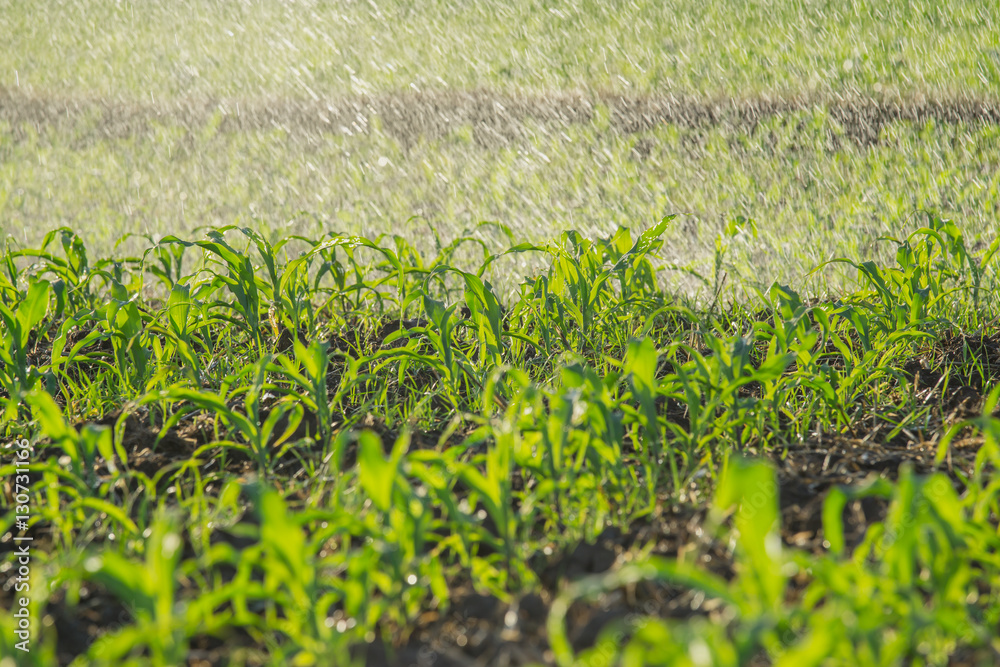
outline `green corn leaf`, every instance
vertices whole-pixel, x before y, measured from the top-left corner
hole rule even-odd
[[[184,339],[187,335],[188,319],[191,307],[191,302],[190,285],[175,284],[172,288],[168,300],[168,317],[172,330],[179,338]]]
[[[998,237],[990,244],[982,258],[980,265],[982,269],[987,268],[992,261],[997,257],[1000,256],[1000,237]]]
[[[795,360],[796,356],[793,352],[779,355],[770,355],[765,360],[753,374],[752,379],[757,380],[763,383],[775,380],[783,374],[791,362]]]
[[[502,494],[500,486],[495,479],[488,478],[471,465],[461,467],[460,477],[468,486],[480,495],[488,513],[495,519],[501,516]]]
[[[30,333],[43,319],[47,311],[50,282],[39,280],[31,284],[24,299],[18,307],[16,316],[20,325],[20,339],[19,343],[22,350],[27,344]]]
[[[307,586],[312,584],[312,569],[305,567],[307,559],[305,539],[301,528],[293,517],[289,515],[285,502],[275,490],[267,489],[250,495],[255,496],[255,504],[261,527],[261,542],[270,552],[278,557],[293,582]]]
[[[726,512],[735,505],[736,511],[734,526],[738,532],[738,544],[744,560],[741,564],[741,579],[752,605],[759,605],[765,610],[776,610],[781,601],[786,580],[782,573],[783,559],[781,545],[776,475],[767,463],[731,458],[724,469],[714,503],[716,512]]]
[[[116,551],[105,551],[99,556],[91,557],[84,565],[94,579],[104,585],[120,600],[129,601],[137,611],[144,612],[151,617],[155,614],[155,603],[148,576],[144,565],[130,561]]]
[[[473,274],[462,273],[466,286],[466,302],[475,319],[479,321],[480,329],[486,336],[487,343],[491,351],[496,353],[500,351],[502,332],[502,313],[499,301],[494,293],[491,285]]]
[[[123,509],[104,500],[93,497],[84,497],[68,505],[66,510],[71,510],[78,507],[87,508],[96,512],[105,514],[116,522],[133,535],[137,535],[140,531],[136,525]]]
[[[39,423],[42,433],[46,436],[57,442],[69,439],[75,440],[76,433],[66,422],[60,409],[48,393],[39,389],[35,389],[26,396],[26,401],[32,408],[33,416]]]
[[[822,520],[824,535],[830,546],[830,551],[836,555],[843,554],[845,546],[843,527],[843,513],[849,501],[870,496],[888,498],[893,494],[893,486],[888,480],[880,478],[853,488],[838,486],[832,488],[824,502],[822,513]]]
[[[646,436],[655,446],[659,446],[662,439],[658,413],[656,407],[657,386],[656,375],[658,360],[658,351],[650,338],[645,338],[640,341],[630,341],[623,366],[623,374],[630,374],[632,388],[641,405]],[[675,482],[679,484],[679,470],[672,451],[669,457],[671,472]]]
[[[380,437],[371,431],[365,430],[359,435],[358,450],[358,459],[360,483],[377,508],[384,512],[388,511],[392,504],[392,494],[398,471],[399,463],[409,444],[409,433],[405,430],[397,440],[388,459],[384,455]]]
[[[605,282],[619,269],[649,253],[655,246],[671,221],[677,216],[671,215],[665,217],[658,223],[640,235],[631,248],[618,259],[613,266],[601,273],[590,287],[586,302],[589,307],[595,303]]]

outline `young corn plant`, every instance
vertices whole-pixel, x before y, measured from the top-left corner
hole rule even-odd
[[[93,661],[109,665],[137,655],[141,648],[153,665],[179,664],[188,653],[187,639],[199,631],[199,620],[177,613],[175,597],[176,574],[182,550],[182,543],[177,518],[161,511],[150,527],[148,536],[142,544],[144,560],[139,564],[118,551],[106,550],[91,556],[84,562],[85,578],[104,586],[120,600],[128,605],[136,623],[108,636],[93,645],[89,657]]]
[[[187,248],[197,246],[221,259],[226,268],[225,273],[211,269],[207,269],[217,284],[225,286],[233,297],[233,302],[219,301],[214,305],[223,309],[235,310],[241,317],[237,319],[226,315],[217,316],[245,329],[249,334],[257,350],[262,350],[261,325],[262,304],[258,280],[249,255],[236,250],[226,242],[223,233],[232,227],[224,227],[207,233],[208,240],[191,242],[182,240],[174,236],[167,236],[160,240],[160,244],[176,244]]]
[[[70,469],[75,476],[93,487],[97,484],[95,465],[98,454],[104,459],[110,471],[116,472],[115,460],[125,460],[124,452],[114,447],[111,430],[88,423],[79,431],[67,422],[62,412],[50,394],[37,388],[23,396],[39,429],[39,435],[51,441],[54,448],[61,451],[68,457]]]
[[[560,375],[561,384],[565,391],[574,392],[577,403],[572,411],[573,429],[578,443],[573,454],[573,468],[576,473],[586,470],[597,478],[598,493],[606,494],[617,511],[617,518],[624,525],[647,514],[655,505],[655,493],[651,493],[658,485],[660,466],[643,452],[638,460],[629,460],[625,453],[627,422],[620,394],[619,374],[614,372],[601,376],[595,368],[580,364],[563,366]],[[631,363],[633,392],[638,398],[645,413],[653,392],[647,392],[649,378],[638,379],[642,372],[636,370],[637,358]],[[654,360],[647,357],[647,363]]]
[[[143,316],[135,302],[139,294],[130,295],[127,289],[118,280],[111,280],[111,298],[104,310],[105,326],[111,337],[112,347],[116,362],[115,368],[119,375],[122,386],[135,391],[142,389],[149,375],[150,347]]]
[[[736,576],[731,582],[703,571],[685,561],[651,556],[603,575],[586,578],[567,586],[552,604],[547,623],[550,642],[557,665],[587,665],[597,657],[614,635],[607,633],[595,643],[595,649],[576,656],[566,634],[565,621],[570,605],[577,600],[592,599],[611,590],[645,581],[656,581],[698,591],[729,609],[734,622],[716,637],[720,643],[711,646],[699,644],[699,653],[712,664],[745,664],[762,647],[781,635],[785,611],[783,601],[787,578],[783,572],[787,559],[781,547],[776,479],[773,470],[761,462],[747,462],[734,458],[725,466],[713,506],[715,530],[721,530],[722,517],[733,513],[732,537],[736,547]],[[661,653],[662,644],[649,641],[653,637],[666,639],[675,633],[673,629],[656,620],[643,618],[635,628],[614,628],[617,636],[636,631],[623,652],[638,664],[685,664],[681,658]]]
[[[161,245],[155,242],[153,238],[145,235],[150,247],[143,253],[141,264],[142,271],[155,277],[167,289],[171,289],[185,277],[183,266],[183,259],[186,246],[182,244],[171,244]]]
[[[200,386],[202,378],[201,364],[190,332],[192,301],[190,286],[179,283],[173,283],[166,305],[170,337],[173,342],[176,353],[181,359],[185,373],[190,381],[196,386]],[[166,350],[166,356],[170,356],[171,350]]]
[[[93,305],[95,300],[90,284],[96,270],[107,264],[107,260],[98,262],[91,268],[83,241],[69,228],[63,227],[48,233],[44,238],[39,248],[6,252],[5,265],[12,284],[16,284],[17,274],[16,261],[21,258],[32,258],[38,265],[37,276],[49,274],[56,279],[51,280],[52,290],[56,298],[56,312],[60,315],[67,309],[85,308]],[[49,246],[58,238],[62,247],[64,257],[60,257],[49,251]]]
[[[512,429],[501,427],[492,429],[493,441],[484,454],[475,456],[470,462],[458,465],[458,477],[471,492],[468,498],[470,506],[480,505],[492,521],[496,531],[504,568],[504,579],[508,586],[521,571],[514,564],[518,552],[515,540],[516,528],[511,480],[514,467],[514,453],[518,446],[518,434]],[[508,415],[505,422],[509,424],[512,416]]]
[[[408,623],[419,613],[420,604],[427,598],[427,586],[443,600],[448,598],[437,554],[448,548],[449,539],[442,540],[441,533],[432,533],[431,528],[436,524],[439,531],[446,530],[447,522],[435,520],[429,500],[416,494],[406,472],[411,470],[407,455],[410,444],[410,433],[405,429],[396,439],[388,456],[384,455],[381,439],[371,431],[363,431],[358,435],[359,485],[377,512],[366,521],[370,535],[376,535],[380,566],[374,582],[383,599],[383,603],[393,622]],[[432,549],[434,542],[444,542]]]
[[[658,465],[664,457],[668,463],[672,482],[675,488],[680,488],[685,458],[691,455],[688,444],[683,452],[676,452],[673,446],[665,443],[664,430],[661,426],[657,401],[660,390],[660,383],[657,374],[659,359],[659,352],[650,338],[645,338],[640,341],[631,341],[622,367],[624,374],[629,376],[632,389],[632,394],[639,404],[639,410],[633,417],[643,429],[648,447],[652,454],[651,460]],[[683,459],[678,463],[678,453]]]
[[[741,336],[721,338],[705,331],[702,337],[708,349],[704,353],[685,343],[675,343],[670,346],[669,353],[674,372],[667,375],[663,383],[663,395],[685,406],[687,425],[668,420],[665,424],[682,448],[685,469],[689,468],[700,456],[712,462],[718,447],[712,445],[720,440],[727,440],[740,450],[751,440],[766,437],[758,420],[762,406],[761,399],[743,389],[754,382],[762,388],[764,396],[773,397],[777,391],[776,385],[795,356],[790,353],[768,355],[756,368],[751,362],[751,341]]]
[[[291,381],[301,392],[290,393],[310,412],[315,416],[317,434],[324,447],[332,442],[332,423],[331,400],[328,394],[327,378],[330,361],[327,342],[313,341],[307,347],[297,340],[293,342],[294,358],[283,355],[277,357],[283,379]]]
[[[930,226],[918,229],[902,240],[889,237],[879,239],[896,243],[896,266],[880,267],[873,261],[857,262],[847,258],[837,258],[819,265],[813,273],[832,263],[844,263],[858,270],[859,280],[870,287],[868,296],[874,297],[874,302],[867,302],[871,313],[866,319],[850,308],[844,313],[856,326],[866,347],[871,347],[871,330],[877,330],[880,338],[913,330],[920,331],[948,325],[946,304],[959,300],[944,301],[956,293],[971,289],[975,308],[979,308],[980,290],[985,270],[997,255],[999,245],[995,240],[981,260],[974,259],[966,249],[961,233],[953,223],[932,218]]]
[[[506,334],[503,319],[503,308],[490,283],[482,280],[474,274],[461,272],[465,283],[465,302],[468,307],[479,347],[480,377],[485,377],[486,373],[502,364],[505,356],[509,354],[509,347],[504,339]]]
[[[0,385],[7,394],[3,414],[6,421],[14,421],[19,409],[21,396],[32,389],[44,376],[43,372],[28,361],[28,348],[32,333],[39,333],[36,329],[46,315],[49,303],[50,285],[47,281],[33,281],[18,303],[12,307],[0,302],[0,317],[4,325],[2,343],[0,350]]]
[[[284,645],[275,647],[275,658],[294,664],[318,664],[346,660],[346,647],[330,624],[325,622],[330,609],[343,600],[343,594],[333,580],[323,580],[323,559],[320,553],[325,543],[345,531],[344,521],[339,515],[324,524],[329,528],[311,535],[304,523],[304,515],[292,511],[278,492],[257,482],[244,487],[252,502],[259,527],[256,535],[257,542],[240,553],[230,553],[228,559],[235,562],[237,570],[229,591],[233,612],[233,624],[252,628],[259,623],[251,607],[263,604],[267,627],[273,627],[289,639]]]
[[[219,394],[188,387],[172,386],[148,395],[143,399],[143,403],[166,402],[183,402],[188,404],[175,412],[167,419],[161,432],[167,432],[187,414],[198,409],[213,415],[233,434],[244,441],[220,440],[217,445],[247,453],[253,458],[261,475],[269,475],[274,461],[292,444],[291,440],[303,417],[303,409],[293,396],[282,397],[267,409],[261,404],[264,392],[281,390],[267,381],[267,373],[278,369],[269,355],[265,355],[254,364],[247,366],[223,385]],[[230,389],[231,384],[237,384],[245,377],[249,378],[250,383]],[[242,411],[235,407],[242,397]],[[283,424],[284,430],[278,428]]]
[[[581,353],[594,354],[600,349],[596,336],[616,320],[611,318],[619,313],[624,304],[636,304],[655,292],[655,271],[649,258],[662,244],[660,238],[674,216],[669,216],[642,234],[631,245],[627,230],[621,229],[612,238],[596,241],[585,238],[576,231],[563,233],[560,244],[541,247],[519,245],[507,252],[541,250],[552,256],[547,274],[527,283],[523,295],[534,301],[532,324],[544,338],[547,351],[552,349],[555,337],[568,349]],[[618,282],[616,290],[612,281],[616,278]]]
[[[773,308],[773,323],[759,322],[754,324],[757,340],[767,343],[765,358],[781,357],[789,360],[788,372],[791,377],[785,382],[774,381],[762,385],[761,402],[770,404],[770,409],[760,413],[769,417],[768,426],[774,433],[784,429],[780,415],[785,415],[787,422],[804,424],[807,431],[811,425],[809,419],[791,419],[793,410],[801,409],[811,414],[814,407],[819,414],[833,412],[841,427],[850,422],[840,389],[841,381],[840,374],[828,364],[823,362],[821,351],[823,345],[830,342],[854,359],[854,355],[841,336],[834,330],[828,310],[822,305],[809,307],[803,303],[800,296],[788,286],[774,284],[766,295]],[[806,401],[811,401],[813,407],[800,408]],[[786,437],[794,437],[796,433],[788,433]]]
[[[868,665],[895,663],[916,658],[930,663],[943,661],[955,647],[954,638],[960,637],[967,647],[988,646],[995,636],[990,622],[972,605],[969,590],[988,590],[995,594],[1000,562],[991,554],[999,544],[995,531],[974,516],[974,501],[982,496],[977,484],[961,497],[948,477],[940,473],[922,478],[914,475],[911,467],[903,466],[896,484],[880,478],[855,488],[834,488],[823,507],[824,532],[831,545],[831,554],[812,566],[816,577],[805,593],[807,603],[801,612],[820,611],[816,616],[806,616],[803,645],[824,646],[830,655]],[[848,502],[873,497],[889,502],[885,520],[869,527],[861,543],[848,555],[843,532],[843,514]],[[854,613],[856,617],[850,625],[826,623],[839,613]],[[857,591],[864,591],[870,603],[861,607],[856,604]],[[899,632],[885,633],[885,627],[897,628]],[[874,564],[867,568],[856,567],[863,562]],[[993,489],[989,492],[995,502],[998,493]]]

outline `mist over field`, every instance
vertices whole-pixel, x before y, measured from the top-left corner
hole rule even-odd
[[[485,220],[507,226],[518,239],[537,241],[567,229],[604,236],[620,225],[644,229],[669,214],[682,215],[667,233],[672,260],[704,269],[719,230],[738,217],[755,219],[760,236],[744,250],[752,265],[768,270],[763,279],[800,280],[819,262],[847,252],[875,256],[874,238],[916,230],[925,211],[961,221],[969,236],[990,230],[1000,205],[997,89],[1000,84],[998,12],[986,3],[738,3],[371,3],[367,2],[147,3],[39,2],[0,11],[0,32],[11,37],[0,55],[0,226],[0,232],[25,245],[36,244],[52,226],[67,225],[109,252],[128,234],[160,236],[213,224],[247,224],[275,240],[291,233],[400,234],[428,250],[428,226],[450,241]],[[135,251],[144,242],[131,239],[119,252]]]

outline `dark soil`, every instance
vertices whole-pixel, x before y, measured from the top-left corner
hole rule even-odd
[[[370,665],[520,665],[552,662],[545,624],[551,604],[568,582],[613,569],[630,559],[639,547],[665,558],[685,560],[728,580],[734,576],[733,553],[707,526],[705,505],[679,503],[664,497],[657,513],[622,530],[608,527],[594,542],[579,542],[553,554],[537,553],[528,561],[540,585],[508,603],[475,590],[463,581],[453,581],[447,607],[426,610],[406,629],[385,627],[375,642],[356,646],[356,654]],[[899,370],[900,390],[910,392],[917,404],[928,407],[928,415],[920,429],[899,429],[890,409],[865,406],[865,418],[858,419],[852,433],[817,433],[804,441],[767,452],[778,473],[783,540],[786,545],[820,554],[826,550],[821,517],[824,500],[837,485],[856,485],[877,476],[895,480],[905,465],[922,475],[940,469],[960,488],[962,477],[968,477],[982,439],[959,433],[940,467],[935,466],[936,443],[949,425],[982,412],[983,392],[1000,380],[1000,334],[947,336]],[[639,615],[678,619],[721,612],[716,603],[703,595],[675,586],[649,582],[608,592],[595,602],[575,602],[567,617],[567,633],[576,650],[592,646],[605,626]],[[162,434],[147,412],[138,411],[121,419],[120,412],[97,419],[95,423],[114,428],[121,421],[124,466],[152,478],[160,475],[158,487],[172,482],[169,472],[188,462],[197,448],[215,441],[216,417],[200,412],[191,413],[176,427]],[[43,612],[55,629],[60,662],[64,665],[85,651],[103,635],[131,622],[129,607],[101,587],[88,583],[73,601],[66,590],[57,590]],[[266,661],[266,648],[238,629],[227,637],[200,637],[192,646],[190,665],[224,665],[236,650],[244,651],[249,665]],[[860,543],[869,524],[885,519],[886,501],[867,499],[849,503],[843,516],[848,549]],[[251,512],[233,527],[217,530],[211,538],[239,550],[253,544]],[[399,432],[367,413],[352,420],[353,425],[374,430],[389,448]],[[254,470],[250,461],[227,454],[223,465],[229,473],[243,474]],[[415,432],[412,448],[437,448],[441,433]],[[984,664],[1000,656],[958,652],[952,664]],[[302,472],[296,458],[287,457],[278,463],[277,474],[287,478]],[[218,472],[220,456],[210,452],[202,457],[203,473]],[[103,481],[112,478],[107,462],[98,461],[93,472]],[[11,580],[0,591],[0,605],[12,604]],[[36,549],[44,546],[46,527],[36,526]],[[342,465],[355,465],[355,449],[349,445]],[[380,330],[370,343],[378,348],[391,331]],[[0,542],[0,558],[13,548],[9,540]],[[453,437],[460,441],[469,432],[460,430]],[[185,556],[195,556],[188,542]],[[976,366],[975,374],[959,372]],[[670,414],[675,406],[660,406]]]
[[[473,91],[400,92],[363,97],[343,97],[323,99],[184,99],[155,105],[97,98],[27,95],[16,89],[0,87],[0,121],[10,124],[15,139],[23,138],[28,127],[41,134],[45,126],[70,127],[82,122],[96,123],[96,132],[79,140],[83,142],[140,135],[149,131],[152,123],[169,123],[191,128],[204,126],[217,114],[222,114],[220,132],[239,132],[280,128],[301,139],[314,140],[327,133],[365,134],[372,131],[372,120],[378,117],[382,130],[407,147],[422,138],[435,139],[463,126],[471,126],[476,145],[493,149],[527,137],[526,123],[533,122],[555,127],[592,122],[598,104],[609,109],[611,126],[621,133],[641,132],[663,123],[692,128],[723,125],[751,133],[768,118],[814,108],[826,108],[847,138],[861,145],[878,143],[882,127],[897,121],[948,124],[1000,124],[1000,100],[974,98],[928,99],[924,97],[811,97],[724,99],[662,95],[624,96],[598,93],[590,94],[507,95],[484,89]],[[649,147],[636,146],[638,158]]]
[[[593,542],[581,542],[553,555],[537,554],[530,562],[542,587],[508,603],[473,590],[467,584],[455,582],[447,611],[427,610],[403,636],[390,632],[371,644],[357,645],[355,654],[371,666],[447,665],[551,664],[545,624],[552,601],[568,582],[610,570],[626,561],[636,547],[651,547],[652,553],[670,559],[684,559],[728,580],[734,576],[732,550],[705,530],[706,508],[665,503],[658,516],[633,524],[625,532],[610,527]],[[825,551],[821,514],[825,497],[833,486],[857,484],[874,475],[895,479],[904,463],[919,473],[932,472],[935,448],[927,442],[902,447],[878,442],[876,437],[858,439],[840,435],[821,436],[770,456],[778,470],[783,541],[790,546],[818,553]],[[567,617],[567,632],[575,650],[590,648],[607,625],[646,615],[680,619],[696,615],[711,616],[720,611],[714,601],[692,591],[657,583],[647,583],[611,592],[592,603],[575,602]],[[61,662],[67,663],[107,631],[128,621],[128,611],[116,598],[98,587],[89,586],[79,603],[70,605],[61,593],[52,598],[45,612],[55,621]],[[148,466],[163,467],[190,456],[193,440],[171,433],[154,448],[156,433],[131,416],[125,419],[129,466],[150,474]],[[253,665],[255,654],[263,662],[267,651],[243,635],[225,638],[205,637],[192,647],[189,665],[225,665],[235,645],[243,648]],[[869,524],[885,518],[886,502],[876,499],[851,502],[843,514],[848,548],[860,543]],[[960,439],[954,443],[945,469],[968,474],[980,441]],[[223,540],[238,548],[253,543],[237,526],[232,530],[219,530],[213,541]],[[423,434],[415,439],[428,447],[435,437]],[[366,426],[383,431],[384,426],[368,420]]]

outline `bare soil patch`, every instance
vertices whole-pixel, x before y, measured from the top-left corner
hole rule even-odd
[[[325,134],[368,134],[375,125],[407,147],[423,138],[436,139],[464,126],[471,126],[475,143],[488,150],[526,138],[529,122],[555,127],[592,122],[600,105],[609,110],[611,127],[621,133],[637,133],[665,123],[690,128],[722,126],[752,133],[764,119],[823,107],[839,125],[847,138],[861,145],[878,143],[882,128],[895,121],[983,124],[1000,124],[1000,99],[903,97],[769,97],[712,99],[669,95],[624,96],[601,93],[504,94],[488,90],[403,92],[382,95],[309,99],[256,99],[190,98],[153,104],[74,96],[25,94],[15,89],[0,87],[0,121],[10,125],[15,139],[24,140],[28,128],[41,135],[50,125],[63,130],[89,122],[95,131],[78,135],[76,141],[84,143],[146,134],[154,123],[199,128],[215,120],[221,132],[244,132],[281,129],[304,141],[317,141]]]

